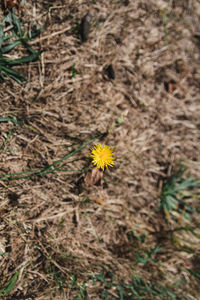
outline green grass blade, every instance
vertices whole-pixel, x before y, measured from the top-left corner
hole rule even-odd
[[[15,132],[15,130],[10,130],[4,142],[3,143],[3,144],[0,149],[0,150],[4,150],[9,141],[11,137]]]
[[[6,80],[4,75],[2,73],[0,69],[0,77],[4,82]]]
[[[40,52],[35,52],[30,55],[22,57],[23,58],[20,58],[12,60],[8,60],[6,61],[8,65],[20,65],[26,63],[32,62],[38,59],[38,58],[43,51],[38,51]]]
[[[36,30],[32,28],[31,32],[28,32],[26,36],[26,39],[31,41],[32,40],[40,35],[40,33],[46,29],[46,26],[42,26],[41,28],[37,29]]]
[[[118,286],[120,298],[120,300],[124,300],[124,293],[123,288],[121,284],[118,285]]]
[[[3,20],[2,24],[5,25],[7,23],[9,23],[9,25],[12,25],[12,14],[10,11],[5,17]]]
[[[0,295],[3,294],[3,296],[7,296],[11,291],[14,287],[15,286],[18,279],[19,273],[21,271],[17,271],[9,281],[6,286],[6,287],[0,290]]]
[[[200,184],[192,178],[189,178],[187,179],[180,184],[175,188],[175,192],[176,192],[187,189],[188,188],[196,188],[200,187]]]
[[[200,280],[200,273],[198,273],[194,271],[191,269],[187,269],[187,272],[188,270],[190,274],[191,274],[196,278]]]
[[[0,65],[0,71],[3,76],[2,72],[9,77],[13,79],[20,84],[21,84],[23,83],[21,82],[26,80],[26,78],[22,76],[19,72],[16,71],[11,68]],[[5,80],[5,77],[4,78]]]
[[[4,36],[3,27],[4,26],[0,25],[0,53],[1,51],[2,45],[4,40]]]
[[[5,74],[15,76],[20,78],[23,79],[23,76],[19,73],[13,69],[8,67],[2,66],[0,66],[0,68]]]
[[[22,41],[18,40],[16,41],[10,42],[8,45],[3,47],[2,50],[2,54],[8,53],[9,52],[18,46],[21,42]]]
[[[21,23],[19,19],[18,19],[14,13],[12,13],[13,24],[16,26],[17,30],[17,35],[20,37],[24,36],[23,35],[22,28],[21,27]]]
[[[6,180],[15,180],[28,178],[32,177],[45,175],[49,173],[52,173],[59,170],[63,165],[61,167],[55,168],[55,166],[56,166],[82,150],[84,148],[90,143],[94,140],[97,139],[101,138],[106,135],[105,133],[98,136],[92,138],[87,141],[80,146],[76,149],[72,151],[59,160],[58,160],[46,167],[39,169],[21,172],[15,173],[9,173],[5,175],[0,175],[0,179],[5,181]],[[85,170],[85,169],[75,170],[71,170],[67,169],[65,170],[61,169],[61,171],[81,171]],[[25,174],[29,174],[31,175],[23,176],[19,176]],[[88,168],[86,169],[87,171],[88,169]]]
[[[166,198],[167,206],[168,206],[168,210],[173,210],[174,208],[174,211],[177,207],[177,203],[178,203],[176,198],[170,195],[169,194]]]

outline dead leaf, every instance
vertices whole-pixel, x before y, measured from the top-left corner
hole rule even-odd
[[[105,205],[105,201],[97,197],[95,197],[91,196],[90,199],[97,202],[102,205]]]
[[[93,171],[88,171],[85,176],[84,179],[85,184],[88,188],[88,186],[92,186],[96,184],[100,181],[103,176],[103,171],[101,171],[98,169],[94,168],[94,169],[91,170]]]

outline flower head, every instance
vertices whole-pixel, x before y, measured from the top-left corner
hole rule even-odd
[[[97,144],[97,146],[96,144],[92,150],[91,148],[91,153],[93,154],[89,155],[93,158],[92,162],[96,167],[100,169],[100,168],[104,170],[104,167],[113,166],[114,164],[114,158],[112,157],[114,153],[111,147],[105,145]]]

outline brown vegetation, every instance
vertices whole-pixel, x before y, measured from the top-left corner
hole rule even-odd
[[[58,1],[28,1],[21,9],[23,25],[29,30],[31,25],[47,27],[38,38],[30,42],[37,50],[44,50],[38,61],[15,68],[29,80],[21,86],[13,81],[1,82],[0,95],[0,107],[1,117],[14,115],[22,126],[15,125],[11,122],[1,122],[0,152],[0,174],[15,173],[44,168],[56,162],[94,137],[99,136],[72,156],[55,165],[67,170],[90,168],[90,149],[96,142],[111,145],[115,153],[115,166],[100,174],[99,180],[93,180],[87,171],[78,172],[56,171],[38,176],[15,180],[0,180],[0,253],[4,253],[0,258],[0,290],[6,287],[16,273],[17,280],[5,299],[77,299],[98,299],[102,299],[103,283],[93,284],[91,277],[104,270],[113,274],[115,282],[127,284],[131,282],[133,275],[137,275],[148,283],[155,282],[170,289],[181,299],[199,299],[198,279],[192,276],[186,269],[199,270],[199,227],[198,216],[193,216],[192,224],[181,215],[176,223],[171,217],[167,225],[159,208],[163,182],[176,171],[181,161],[187,169],[186,176],[198,177],[200,170],[199,156],[200,124],[200,57],[199,40],[200,4],[198,0],[164,1],[144,0]],[[88,38],[85,42],[81,41],[77,25],[89,11],[92,16]],[[135,254],[143,255],[144,251],[149,251],[159,245],[162,249],[146,264],[138,263]],[[108,288],[108,299],[120,299],[117,287]],[[196,237],[189,231],[173,230],[185,226],[196,226]],[[198,207],[199,196],[188,196],[188,202],[194,207]],[[88,296],[81,295],[81,288],[85,282]],[[147,295],[140,299],[160,299],[158,296]],[[10,54],[17,56],[21,48]],[[139,238],[145,233],[143,244]],[[181,280],[176,288],[172,285]],[[76,278],[76,288],[72,285]]]

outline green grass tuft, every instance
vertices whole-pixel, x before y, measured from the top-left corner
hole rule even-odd
[[[185,179],[183,177],[184,173],[184,169],[183,165],[181,165],[178,171],[169,178],[166,181],[163,186],[162,191],[160,198],[160,207],[164,214],[165,220],[169,222],[170,216],[174,218],[176,220],[175,214],[173,213],[177,212],[182,215],[186,218],[190,219],[192,214],[196,212],[196,210],[186,203],[186,199],[188,196],[184,195],[184,191],[188,191],[190,196],[192,196],[192,190],[200,187],[200,184],[197,179],[191,178],[192,177]]]
[[[20,84],[27,79],[12,67],[15,66],[22,65],[37,60],[42,52],[43,51],[36,51],[27,43],[32,40],[40,34],[45,28],[43,27],[38,30],[33,28],[27,33],[23,32],[22,25],[18,17],[14,14],[14,10],[6,16],[0,25],[0,78],[5,82],[8,77]],[[19,45],[23,45],[25,49],[29,52],[29,55],[20,57],[16,59],[8,58],[4,55],[16,49]],[[9,24],[11,27],[8,34],[6,31],[7,24]]]

